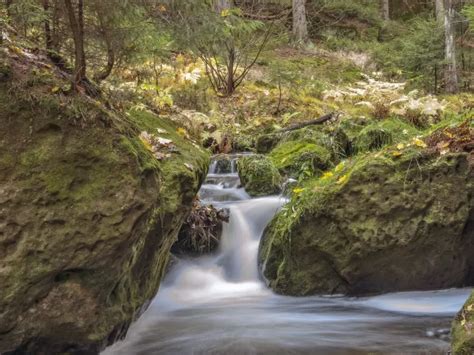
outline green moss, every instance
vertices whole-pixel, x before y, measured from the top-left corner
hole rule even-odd
[[[416,128],[398,119],[393,118],[373,123],[362,129],[355,139],[354,145],[357,152],[364,152],[374,150],[378,150],[390,144],[404,141],[419,133]]]
[[[0,294],[0,308],[7,310],[0,315],[0,332],[6,331],[9,338],[0,340],[0,346],[16,347],[29,340],[17,334],[26,334],[57,344],[64,342],[83,345],[93,342],[101,343],[116,329],[125,328],[155,294],[166,266],[171,246],[207,171],[209,156],[195,144],[179,134],[175,125],[151,113],[132,113],[127,118],[123,113],[107,111],[103,104],[78,95],[69,97],[54,94],[40,81],[31,80],[32,92],[15,92],[10,83],[0,84],[0,152],[0,177],[7,185],[12,197],[5,217],[9,224],[19,228],[18,239],[5,254],[10,270],[2,275]],[[168,158],[158,161],[138,137],[143,130],[172,140],[176,148]],[[52,319],[48,306],[54,302],[48,298],[59,294],[61,300],[54,308],[66,316]],[[79,303],[83,312],[63,312],[64,309],[77,309]],[[25,322],[17,325],[15,320],[24,316]]]
[[[474,334],[472,331],[474,324],[474,294],[473,292],[464,305],[461,311],[457,315],[452,325],[452,351],[453,355],[469,355],[474,353]]]
[[[396,146],[387,147],[378,152],[363,152],[342,162],[321,177],[307,179],[294,188],[291,200],[273,220],[265,233],[260,250],[259,264],[270,286],[279,293],[298,295],[307,295],[317,293],[342,293],[381,292],[385,290],[397,290],[394,285],[385,282],[386,276],[369,276],[374,279],[366,284],[366,265],[378,264],[382,265],[389,256],[394,259],[391,263],[398,264],[397,258],[417,269],[423,282],[430,285],[435,275],[441,275],[438,270],[426,270],[424,264],[413,262],[411,253],[405,253],[403,246],[412,243],[438,260],[440,265],[451,264],[450,256],[439,253],[440,246],[432,241],[439,240],[446,250],[452,250],[451,243],[460,239],[469,211],[469,198],[466,192],[473,190],[469,178],[465,154],[437,157],[417,145],[405,146],[400,152]],[[436,281],[439,287],[463,283],[458,278],[440,276]],[[415,280],[402,277],[407,272],[401,272],[398,287],[405,290],[416,286]],[[463,260],[455,265],[454,275],[461,278],[464,267]],[[440,201],[435,204],[428,202],[433,199]],[[392,269],[391,273],[399,273],[399,269]],[[456,207],[459,203],[463,204],[461,210]]]
[[[276,167],[283,173],[296,178],[305,178],[311,176],[318,175],[331,166],[331,153],[325,147],[312,143],[297,141],[288,141],[277,146],[270,154],[270,158]]]
[[[253,155],[239,159],[237,166],[241,182],[248,194],[254,197],[256,197],[276,194],[281,191],[281,177],[278,171],[269,158],[263,155]]]

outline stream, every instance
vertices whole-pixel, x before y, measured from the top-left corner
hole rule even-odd
[[[200,195],[203,202],[230,209],[230,222],[225,224],[220,249],[216,255],[179,261],[167,275],[156,297],[146,312],[131,328],[125,340],[107,349],[103,355],[160,354],[378,354],[445,354],[449,349],[449,335],[450,323],[469,295],[470,289],[399,293],[366,298],[330,297],[308,297],[304,298],[286,297],[273,294],[260,279],[257,268],[257,255],[259,240],[265,227],[286,201],[279,196],[251,199],[244,190],[238,188],[239,181],[235,169],[235,160],[231,159],[227,166],[213,162],[206,182],[202,187]]]

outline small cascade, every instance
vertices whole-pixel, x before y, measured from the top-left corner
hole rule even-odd
[[[451,319],[470,293],[469,289],[432,292],[400,293],[360,299],[340,297],[285,297],[274,295],[259,278],[257,267],[258,244],[265,227],[286,201],[278,196],[253,199],[241,188],[235,165],[240,155],[215,156],[210,167],[208,177],[200,192],[201,201],[230,210],[230,221],[225,226],[217,254],[178,262],[168,274],[158,294],[149,309],[131,329],[125,340],[104,351],[109,355],[159,354],[333,354],[400,353],[446,353],[449,349],[448,335]],[[288,190],[293,182],[289,181]]]
[[[213,157],[210,166],[206,180],[200,191],[200,197],[202,201],[209,203],[216,203],[245,200],[250,199],[250,197],[240,186],[240,181],[237,169],[237,162],[239,158],[248,154],[232,154],[230,155],[218,155]]]

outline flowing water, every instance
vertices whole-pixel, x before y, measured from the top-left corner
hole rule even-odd
[[[448,290],[433,292],[421,292],[399,293],[367,298],[327,297],[315,297],[299,298],[278,296],[269,291],[259,279],[256,260],[259,240],[266,225],[285,202],[284,198],[274,197],[251,199],[243,190],[238,188],[238,177],[235,171],[235,162],[232,158],[229,163],[212,163],[206,184],[201,188],[201,198],[205,202],[230,209],[230,222],[224,226],[221,246],[217,255],[179,262],[166,277],[158,294],[147,311],[131,328],[125,340],[106,350],[104,354],[130,355],[135,354],[391,354],[445,354],[449,349],[449,330],[451,320],[467,298],[470,290]]]

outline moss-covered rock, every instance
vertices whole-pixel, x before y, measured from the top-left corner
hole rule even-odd
[[[455,153],[442,156],[434,155],[417,148],[411,148],[401,154],[392,155],[391,151],[373,153],[353,159],[337,166],[333,171],[325,173],[322,178],[310,180],[300,188],[290,202],[276,217],[266,231],[262,240],[259,255],[259,266],[270,287],[279,293],[294,295],[329,294],[339,293],[355,295],[410,290],[423,290],[472,285],[474,281],[471,272],[474,261],[474,176],[469,153]]]
[[[124,336],[130,323],[142,313],[156,293],[168,260],[169,252],[204,177],[208,164],[208,155],[180,137],[173,125],[148,112],[131,112],[129,116],[109,112],[100,104],[80,95],[69,97],[51,94],[51,87],[30,87],[28,99],[23,99],[23,90],[12,90],[9,81],[0,84],[0,234],[0,353],[15,351],[22,353],[97,353],[105,346]],[[164,144],[162,154],[139,137],[143,130],[170,140],[173,144]],[[12,79],[17,86],[22,83],[13,73]]]
[[[474,291],[466,302],[463,307],[457,315],[452,325],[452,355],[470,355],[474,353]]]
[[[331,152],[323,146],[305,141],[288,141],[278,145],[269,155],[270,159],[280,172],[295,178],[299,178],[315,176],[319,175],[331,166]]]
[[[281,139],[281,135],[276,133],[272,133],[274,134],[265,134],[258,137],[257,136],[256,143],[256,149],[257,153],[262,154],[266,154],[268,153],[277,146]]]
[[[269,158],[263,155],[253,155],[241,158],[240,158],[237,163],[238,172],[242,185],[250,196],[257,197],[278,194],[281,190],[281,176]]]
[[[355,150],[358,152],[364,152],[374,150],[378,150],[393,143],[397,143],[415,135],[417,132],[416,128],[398,119],[387,119],[379,122],[375,122],[362,129],[356,137],[354,142]]]

